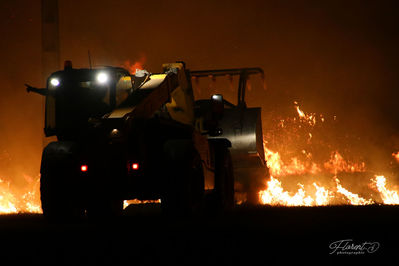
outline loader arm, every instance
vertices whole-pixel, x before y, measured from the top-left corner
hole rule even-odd
[[[157,75],[151,75],[150,79],[145,83],[136,91],[118,108],[111,112],[107,118],[111,119],[114,118],[124,118],[129,121],[134,118],[149,118],[166,103],[170,101],[171,93],[178,87],[177,76],[174,74],[161,74]]]
[[[161,109],[164,105],[172,119],[181,123],[189,125],[194,125],[194,99],[191,84],[187,78],[183,63],[163,64],[165,74],[153,74],[149,75],[145,82],[139,86],[137,90],[132,93],[129,98],[110,114],[107,118],[123,118],[129,121],[136,118],[140,118],[144,119],[152,117],[155,112]]]

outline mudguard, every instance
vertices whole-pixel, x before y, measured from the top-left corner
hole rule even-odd
[[[53,168],[61,168],[70,166],[71,164],[75,164],[77,161],[78,147],[77,143],[70,141],[56,141],[48,144],[43,151],[42,155],[41,168],[40,172],[43,174],[44,171],[50,171],[57,170]]]

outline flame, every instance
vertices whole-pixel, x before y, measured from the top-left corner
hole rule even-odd
[[[123,209],[126,209],[129,205],[134,204],[132,205],[141,204],[156,204],[161,203],[161,199],[155,200],[143,200],[134,199],[130,200],[124,200],[123,205]]]
[[[277,205],[296,206],[312,206],[314,200],[310,196],[306,196],[304,189],[302,184],[298,184],[300,187],[296,193],[292,196],[286,191],[284,191],[279,180],[274,178],[271,175],[270,181],[267,181],[268,189],[260,191],[259,194],[260,202],[263,204]]]
[[[30,187],[25,191],[13,191],[10,186],[10,183],[0,179],[0,214],[23,213],[42,213],[40,201],[38,196],[39,192],[38,180],[34,182],[32,187]]]
[[[331,154],[331,158],[328,162],[324,163],[324,167],[325,169],[330,171],[330,173],[336,174],[339,172],[355,173],[356,172],[365,172],[365,164],[364,162],[358,163],[352,163],[344,160],[344,159],[341,154],[339,154],[337,150]]]
[[[334,174],[341,172],[351,173],[360,172],[365,172],[365,162],[355,163],[345,160],[341,154],[337,151],[332,152],[330,156],[330,160],[324,163],[322,166],[310,161],[302,161],[296,157],[291,158],[288,164],[284,163],[280,156],[279,152],[274,152],[266,147],[264,147],[265,152],[265,156],[270,173],[274,176],[296,175],[311,174],[316,174],[321,172],[324,170]],[[302,152],[305,153],[307,158],[311,160],[311,154],[303,150]]]
[[[330,199],[333,197],[328,189],[323,188],[325,187],[320,187],[314,182],[313,184],[316,189],[315,198],[315,205],[318,206],[324,206],[329,204],[330,203]]]
[[[315,113],[305,114],[306,113],[302,111],[297,104],[299,103],[295,102],[293,103],[296,105],[295,107],[299,116],[300,120],[306,121],[310,126],[312,126],[316,125],[316,115]],[[324,118],[321,116],[320,118],[322,122],[324,122]]]
[[[292,206],[324,206],[334,204],[334,199],[338,197],[331,191],[322,186],[317,185],[314,181],[313,185],[316,190],[313,196],[306,194],[310,194],[304,190],[304,186],[298,182],[299,189],[294,193],[290,193],[284,190],[282,186],[281,181],[271,176],[270,179],[267,183],[267,189],[259,191],[259,199],[261,204]],[[376,202],[371,199],[366,200],[357,194],[351,192],[342,186],[338,178],[335,178],[336,186],[336,192],[344,196],[350,205],[368,205],[373,204]],[[397,191],[390,191],[385,188],[385,177],[380,176],[376,179],[378,190],[381,192],[384,204],[399,204],[399,199]]]
[[[365,162],[354,163],[344,159],[344,157],[337,151],[332,151],[329,160],[323,163],[317,163],[312,161],[312,154],[303,150],[301,151],[307,158],[302,160],[297,157],[291,157],[288,162],[282,160],[279,152],[275,152],[268,148],[266,139],[264,139],[264,144],[265,156],[271,175],[278,177],[279,176],[293,175],[316,174],[320,173],[324,171],[336,175],[341,172],[351,173],[360,172],[365,172]],[[317,117],[322,122],[326,121],[324,117],[321,113],[318,117],[316,113],[306,113],[301,110],[297,102],[294,103],[298,116],[299,120],[293,119],[279,119],[277,122],[277,127],[284,129],[286,134],[291,134],[299,131],[298,129],[304,130],[305,129],[313,130],[317,122]],[[307,138],[305,144],[311,144],[314,138],[314,132],[307,132],[302,136]],[[292,125],[288,125],[290,121]],[[334,115],[334,120],[336,119]]]
[[[386,178],[383,176],[375,176],[375,179],[371,179],[371,180],[375,185],[380,193],[384,204],[399,204],[399,198],[398,193],[397,191],[389,190],[386,187]]]
[[[348,188],[344,188],[337,176],[341,173],[346,173],[345,177],[354,173],[360,173],[367,174],[366,164],[362,161],[358,162],[354,162],[344,158],[338,150],[332,151],[328,160],[315,162],[312,158],[312,154],[304,149],[296,156],[291,156],[283,160],[280,152],[271,150],[268,146],[268,140],[272,143],[277,143],[272,139],[268,139],[269,135],[265,135],[264,144],[265,156],[271,177],[266,183],[268,187],[264,190],[259,191],[259,200],[261,204],[292,206],[320,206],[336,204],[341,204],[364,205],[375,204],[381,201],[385,204],[399,204],[398,190],[390,190],[386,188],[386,178],[383,176],[376,176],[368,186],[370,188],[374,187],[379,193],[380,199],[375,197],[371,190],[368,199],[364,198],[358,194],[351,192]],[[310,145],[315,137],[314,129],[317,121],[325,122],[326,120],[322,114],[318,116],[314,113],[308,114],[301,110],[297,102],[294,102],[298,117],[293,119],[289,118],[283,119],[279,118],[276,122],[277,132],[285,134],[276,136],[284,140],[289,139]],[[289,180],[295,181],[296,176],[302,176],[306,174],[306,179],[310,181],[313,186],[306,187],[298,182],[299,187],[297,191],[291,192],[285,191],[280,180],[277,178],[291,176],[293,177]],[[332,181],[326,186],[319,186],[320,179],[315,175],[321,175],[326,176],[331,175]],[[294,154],[288,148],[283,146],[282,149],[288,155]],[[391,155],[399,162],[399,152]],[[305,139],[301,142],[298,138],[300,137]],[[367,190],[361,193],[367,195]],[[335,115],[332,120],[337,120]],[[309,130],[312,132],[305,132]]]
[[[308,162],[303,162],[296,157],[292,158],[289,164],[284,163],[280,156],[279,152],[274,152],[268,148],[264,147],[265,151],[265,156],[270,173],[274,176],[292,175],[297,174],[295,175],[300,175],[308,173],[315,174],[320,172],[321,170],[316,163]]]
[[[18,211],[15,205],[16,201],[15,197],[14,196],[10,191],[9,183],[7,183],[1,179],[0,180],[0,213],[14,213],[18,212]]]
[[[126,60],[123,64],[123,67],[127,69],[130,73],[134,75],[135,74],[137,70],[143,70],[144,68],[144,66],[147,60],[145,55],[143,54],[141,54],[138,60],[132,63],[131,62],[130,60]]]
[[[305,113],[301,110],[300,110],[299,106],[296,106],[297,111],[300,118],[306,118],[306,117]]]
[[[367,200],[361,197],[357,194],[351,192],[341,186],[340,182],[336,177],[335,179],[337,187],[337,191],[342,194],[349,200],[350,204],[355,205],[365,205],[372,204],[375,202],[372,200]]]

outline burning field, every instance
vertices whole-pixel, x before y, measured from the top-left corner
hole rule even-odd
[[[264,177],[265,189],[259,192],[259,202],[265,205],[294,206],[358,205],[383,204],[399,204],[399,188],[397,184],[397,169],[399,165],[399,152],[394,152],[389,156],[388,169],[380,173],[370,168],[366,162],[367,157],[359,155],[355,156],[350,146],[350,139],[345,139],[346,148],[339,150],[336,145],[336,138],[329,139],[324,132],[332,129],[339,119],[335,116],[331,117],[325,117],[320,114],[304,112],[295,101],[292,107],[295,111],[293,117],[275,118],[266,130],[264,129],[264,141],[265,155],[270,172],[270,178]],[[21,173],[25,186],[17,186],[4,177],[0,178],[0,213],[4,214],[17,213],[41,213],[40,200],[40,176],[32,177]],[[125,201],[125,205],[143,203],[137,200]],[[1,160],[8,160],[5,156]]]
[[[266,182],[266,189],[259,192],[259,201],[263,204],[289,206],[310,206],[343,205],[394,204],[399,204],[398,186],[396,180],[399,152],[394,153],[387,164],[389,169],[384,169],[384,174],[389,172],[392,176],[386,176],[369,167],[366,162],[367,154],[354,156],[355,151],[351,149],[352,139],[346,136],[342,153],[337,147],[337,138],[328,138],[327,131],[333,130],[339,119],[335,116],[327,118],[320,114],[303,112],[296,101],[293,106],[298,116],[274,120],[273,129],[268,131],[264,137],[264,145],[267,164],[270,170],[271,177]],[[274,146],[278,150],[272,150],[269,146]]]
[[[23,188],[16,187],[8,181],[0,179],[0,214],[23,213],[41,213],[40,194],[39,189],[40,185],[39,180],[39,176],[34,179],[28,176],[24,176],[29,180],[27,185]]]

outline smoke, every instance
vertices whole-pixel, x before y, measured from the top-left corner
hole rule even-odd
[[[0,67],[0,82],[1,86],[0,109],[0,178],[5,182],[10,182],[12,187],[16,188],[33,185],[39,172],[42,143],[43,121],[42,109],[40,97],[26,94],[24,83],[41,86],[40,71],[40,26],[39,21],[41,8],[31,1],[8,1],[1,3],[0,14],[1,19],[0,28],[0,35],[4,37],[0,45],[0,56],[2,60]],[[22,3],[25,8],[20,8]]]

